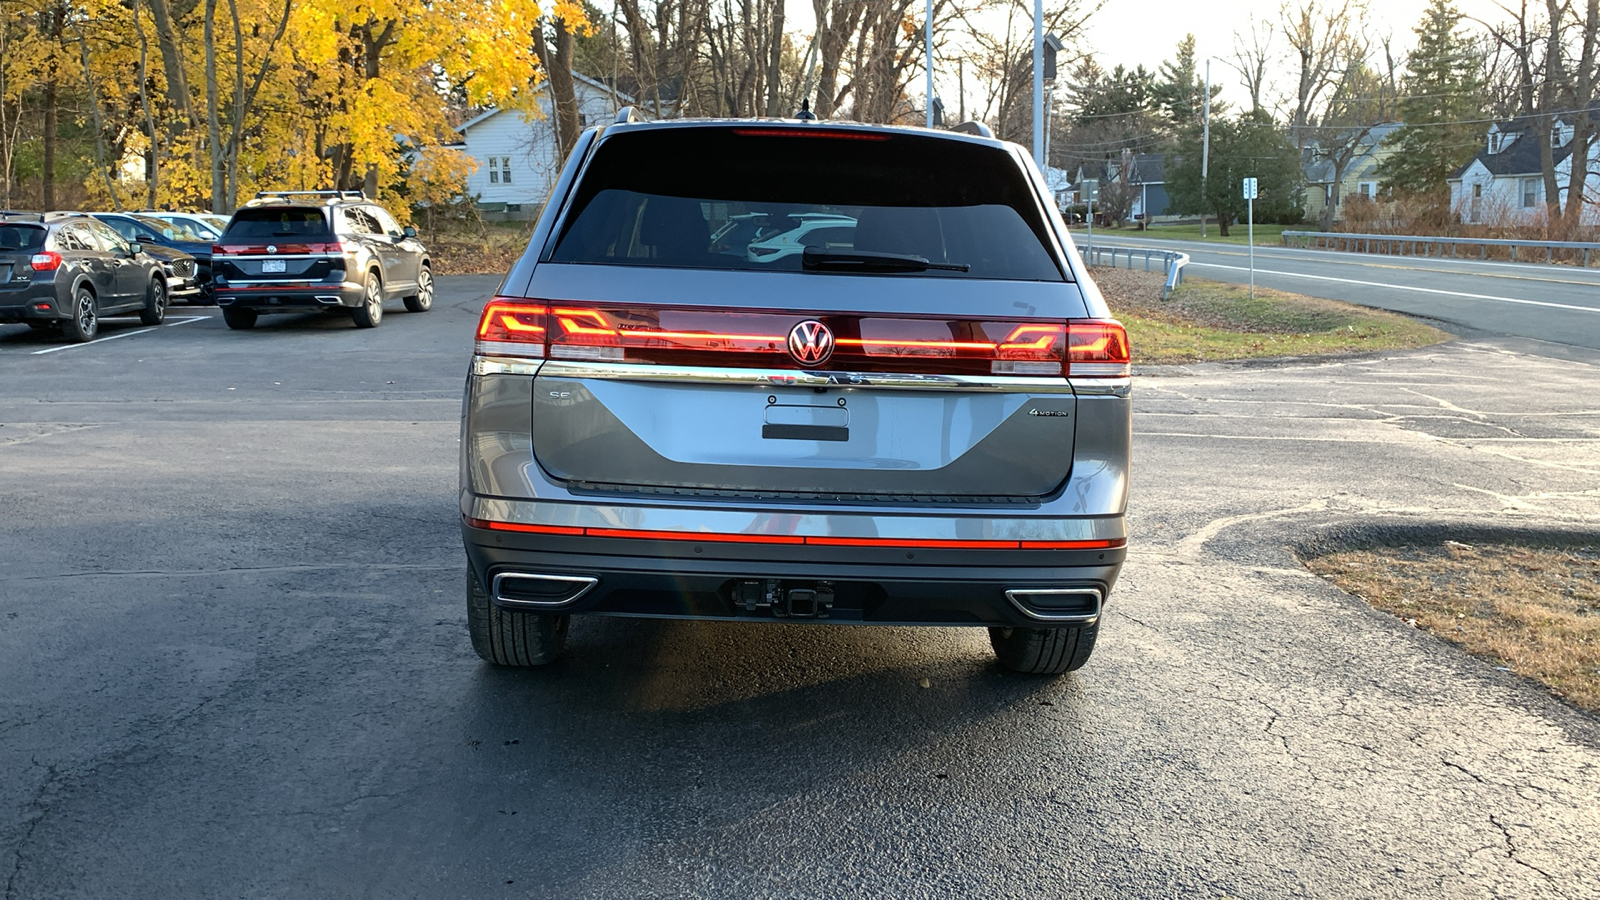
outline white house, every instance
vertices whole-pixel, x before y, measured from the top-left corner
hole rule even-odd
[[[478,169],[468,180],[467,192],[478,196],[480,206],[491,211],[504,211],[510,219],[531,217],[548,196],[561,164],[555,130],[553,106],[548,89],[538,99],[542,117],[526,118],[520,113],[491,109],[458,127],[463,140],[453,147],[477,161]],[[635,103],[634,99],[597,80],[573,72],[580,128],[612,120],[621,108]]]
[[[1541,223],[1546,213],[1546,196],[1540,160],[1541,150],[1530,123],[1525,118],[1490,125],[1484,148],[1449,179],[1452,207],[1464,223]],[[1561,205],[1566,206],[1571,172],[1574,130],[1571,120],[1557,119],[1550,136]],[[1581,214],[1583,224],[1600,225],[1600,141],[1593,141],[1588,149],[1586,189]]]

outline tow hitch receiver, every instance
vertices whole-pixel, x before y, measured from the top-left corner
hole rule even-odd
[[[734,603],[750,614],[763,609],[780,618],[827,618],[834,604],[834,590],[831,582],[786,582],[774,579],[762,581],[741,581],[734,585]]]

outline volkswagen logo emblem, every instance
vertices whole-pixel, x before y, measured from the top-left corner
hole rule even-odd
[[[803,365],[820,365],[830,358],[834,349],[834,336],[827,326],[817,320],[808,320],[795,325],[789,333],[787,341],[788,351],[797,362]]]
[[[269,254],[275,254],[278,248],[274,245],[268,245],[266,248],[266,252]]]

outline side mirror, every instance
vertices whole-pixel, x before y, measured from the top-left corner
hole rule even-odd
[[[133,242],[127,245],[130,256],[135,256],[143,251],[143,245],[138,242]]]
[[[417,236],[417,232],[415,228],[411,226],[406,226],[402,229],[402,233],[405,238],[414,238]]]

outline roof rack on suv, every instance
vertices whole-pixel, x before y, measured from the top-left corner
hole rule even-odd
[[[994,136],[990,128],[983,123],[975,120],[969,120],[953,127],[951,130],[955,132],[990,138]]]
[[[272,191],[258,191],[254,199],[286,198],[302,196],[327,198],[333,200],[367,200],[364,190],[345,190],[325,189],[323,190]]]
[[[617,114],[614,121],[615,124],[625,124],[646,121],[635,107],[629,106],[621,109]]]
[[[0,210],[0,218],[43,222],[45,218],[43,213],[26,211]]]

